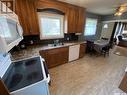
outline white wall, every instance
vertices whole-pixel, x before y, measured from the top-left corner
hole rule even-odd
[[[112,22],[104,22],[102,27],[101,38],[103,37],[104,38],[109,38],[109,40],[111,36],[113,31],[114,25],[116,23]],[[104,28],[105,23],[106,24],[109,26],[106,28]]]

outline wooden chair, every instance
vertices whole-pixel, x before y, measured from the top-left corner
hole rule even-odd
[[[89,55],[93,55],[94,51],[95,53],[94,48],[94,42],[90,41],[87,41],[87,45],[86,52],[89,53],[91,54]]]
[[[102,48],[101,53],[102,54],[103,54],[105,58],[107,54],[109,56],[110,45],[108,43],[108,45]]]

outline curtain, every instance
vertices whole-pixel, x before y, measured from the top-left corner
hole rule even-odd
[[[124,32],[125,26],[127,29],[126,25],[127,26],[125,23],[121,22],[117,22],[117,26],[115,32],[114,38],[116,38],[116,36],[121,35],[122,35],[123,30]]]

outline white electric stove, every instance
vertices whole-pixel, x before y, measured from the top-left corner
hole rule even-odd
[[[13,62],[11,62],[10,57],[8,54],[0,58],[0,76],[2,79],[4,83],[9,91],[11,95],[49,95],[48,86],[47,86],[50,81],[50,76],[48,72],[48,70],[45,63],[44,59],[39,56],[28,58],[22,60],[18,60]]]

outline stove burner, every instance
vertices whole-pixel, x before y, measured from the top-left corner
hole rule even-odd
[[[11,84],[10,87],[11,88],[12,88],[18,85],[18,82],[19,84],[23,77],[22,75],[17,73],[18,74],[14,74],[12,77],[10,84]]]
[[[27,77],[27,79],[31,81],[35,79],[39,76],[38,72],[34,72],[30,73]]]
[[[31,65],[36,64],[36,60],[32,59],[34,60],[30,60],[25,63],[26,66],[30,66]]]

